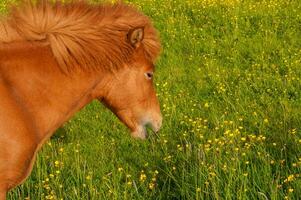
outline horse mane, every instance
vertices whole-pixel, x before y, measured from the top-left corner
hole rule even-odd
[[[129,62],[135,49],[128,41],[127,35],[129,31],[135,28],[140,27],[144,28],[144,37],[142,44],[146,55],[154,62],[158,55],[160,50],[160,43],[156,31],[149,18],[131,6],[127,5],[123,3],[94,5],[89,4],[85,1],[77,1],[67,4],[57,1],[53,3],[49,0],[39,0],[35,4],[32,0],[27,0],[18,6],[14,6],[5,20],[0,22],[0,43],[6,43],[23,40],[28,41],[44,41],[49,43],[53,54],[62,70],[67,72],[78,66],[83,69],[96,69],[100,68],[111,69],[121,67],[123,63]]]

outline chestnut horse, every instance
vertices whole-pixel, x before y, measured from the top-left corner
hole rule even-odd
[[[83,1],[66,4],[58,2],[52,3],[46,0],[41,0],[36,3],[24,2],[12,8],[10,14],[0,22],[0,200],[4,200],[8,191],[12,188],[22,183],[31,172],[35,157],[42,144],[65,122],[76,112],[94,99],[97,99],[109,108],[131,131],[134,138],[146,138],[145,124],[149,124],[156,133],[160,129],[162,121],[159,104],[156,95],[153,84],[154,63],[160,51],[160,42],[150,19],[130,6],[120,3],[114,4],[90,5]]]

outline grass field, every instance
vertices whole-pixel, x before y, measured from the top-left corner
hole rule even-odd
[[[132,140],[126,128],[110,112],[97,102],[90,104],[61,128],[43,148],[39,154],[33,171],[29,179],[21,186],[10,192],[8,198],[13,200],[26,199],[36,200],[41,199],[95,200],[102,199],[274,199],[301,199],[301,2],[297,0],[151,0],[131,0],[131,2],[152,18],[160,33],[163,45],[163,54],[158,62],[155,79],[164,117],[164,125],[158,137],[151,135],[147,141]],[[1,7],[2,13],[7,3],[2,0]]]

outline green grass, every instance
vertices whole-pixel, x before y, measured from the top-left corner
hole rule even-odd
[[[30,178],[21,186],[9,193],[8,199],[70,199],[74,200],[95,199],[299,199],[301,195],[301,16],[301,2],[297,0],[185,0],[132,0],[131,2],[152,18],[160,33],[164,49],[157,66],[156,78],[157,88],[164,116],[164,124],[158,138],[151,135],[147,141],[140,141],[131,139],[127,130],[111,113],[97,102],[90,104],[62,127],[44,147],[40,153]],[[4,12],[5,2],[1,4]]]

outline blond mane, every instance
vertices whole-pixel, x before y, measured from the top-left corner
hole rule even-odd
[[[129,61],[135,49],[130,44],[127,39],[128,32],[134,28],[139,27],[144,27],[144,35],[143,46],[147,56],[154,62],[160,51],[160,43],[156,31],[148,18],[133,7],[121,3],[113,4],[91,5],[84,1],[78,1],[67,4],[62,3],[58,1],[52,3],[48,0],[39,0],[37,4],[31,1],[27,1],[18,6],[13,7],[10,13],[6,19],[0,23],[0,43],[8,43],[21,40],[28,41],[44,41],[48,42],[55,57],[60,67],[64,71],[72,70],[76,65],[83,69],[96,69],[100,67],[108,69],[119,67],[124,63]]]

